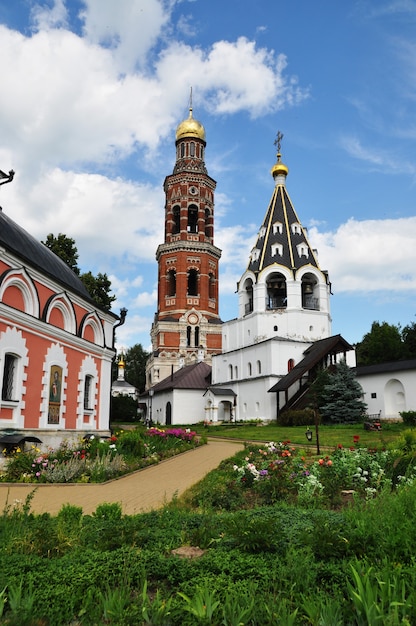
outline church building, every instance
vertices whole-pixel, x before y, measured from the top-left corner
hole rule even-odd
[[[55,447],[64,439],[76,437],[83,433],[109,434],[109,421],[111,382],[111,367],[114,356],[114,329],[123,322],[114,314],[96,306],[79,277],[56,255],[22,228],[0,209],[0,375],[1,387],[0,410],[0,443],[5,447],[31,440]]]
[[[317,253],[310,245],[307,234],[294,208],[286,187],[288,168],[282,161],[280,149],[283,136],[278,132],[276,143],[278,151],[277,160],[271,170],[274,186],[271,198],[245,271],[237,285],[239,309],[238,318],[224,323],[222,327],[223,337],[222,354],[214,357],[212,363],[212,384],[206,394],[208,404],[206,416],[210,421],[259,419],[266,420],[276,419],[280,409],[303,408],[309,381],[314,379],[317,370],[348,356],[349,364],[355,365],[354,349],[340,336],[331,336],[331,322],[330,305],[331,285],[327,271],[320,269]]]

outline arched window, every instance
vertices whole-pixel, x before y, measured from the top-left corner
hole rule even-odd
[[[173,219],[172,234],[175,234],[180,233],[180,207],[178,206],[174,206],[172,211],[173,215]]]
[[[191,345],[191,326],[187,326],[187,347],[190,347]]]
[[[198,210],[197,206],[191,204],[188,208],[188,224],[187,231],[190,233],[197,233],[198,231]]]
[[[176,271],[173,269],[168,271],[167,276],[167,295],[171,297],[176,295]]]
[[[198,271],[195,269],[190,269],[188,272],[188,285],[187,294],[191,296],[197,296],[198,294]]]
[[[213,274],[211,272],[209,275],[209,298],[211,299],[215,299],[216,296],[215,291],[215,278]]]
[[[213,233],[211,213],[209,209],[205,209],[205,235],[208,239],[213,237]]]
[[[194,343],[195,347],[198,347],[199,345],[199,328],[197,325],[194,330]]]
[[[244,298],[245,302],[244,303],[244,314],[247,315],[253,312],[253,282],[251,278],[249,278],[245,281],[244,286],[245,291]]]
[[[252,376],[252,365],[250,361],[248,364],[248,375],[251,376]]]
[[[235,366],[234,370],[235,374],[235,379],[238,379],[238,366]]]
[[[266,302],[266,309],[271,310],[283,308],[286,308],[287,304],[287,294],[285,277],[279,273],[272,273],[267,279],[266,285],[267,289]]]
[[[195,156],[195,144],[194,142],[190,142],[190,156],[193,157]]]
[[[288,360],[288,372],[289,372],[294,368],[295,364],[294,358],[293,360],[292,358]]]
[[[229,374],[229,379],[232,380],[233,380],[233,367],[231,364],[228,366]]]
[[[261,374],[261,363],[259,359],[257,362],[257,374]]]
[[[301,290],[302,296],[302,308],[310,310],[319,310],[319,294],[318,285],[316,277],[312,274],[306,273],[302,278]]]
[[[186,144],[182,143],[180,148],[180,152],[181,158],[183,158],[185,154],[185,145]]]

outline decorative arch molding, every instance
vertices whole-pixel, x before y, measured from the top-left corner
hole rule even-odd
[[[18,400],[9,407],[12,413],[12,419],[4,420],[0,419],[1,426],[12,426],[18,428],[24,428],[24,418],[21,411],[25,408],[25,401],[24,399],[26,392],[27,369],[29,364],[28,351],[26,344],[26,339],[23,337],[22,332],[14,327],[7,327],[6,330],[0,333],[0,381],[3,381],[5,358],[5,354],[11,354],[17,357],[16,364],[15,381]]]
[[[90,341],[86,335],[89,329],[91,329],[93,333],[94,338],[92,342],[97,345],[104,347],[105,343],[103,327],[102,326],[101,321],[97,313],[95,312],[85,314],[82,320],[79,329],[79,336],[84,339]]]
[[[0,301],[4,300],[7,289],[13,287],[19,290],[22,296],[24,305],[24,312],[35,317],[39,318],[40,310],[39,297],[35,286],[31,278],[25,269],[25,268],[7,270],[0,278]]]
[[[94,358],[89,355],[83,359],[78,375],[77,398],[77,429],[82,430],[96,428],[97,418],[98,392],[99,373]],[[87,377],[90,377],[91,384],[89,389],[90,395],[90,408],[85,410],[85,382]]]
[[[313,266],[308,264],[303,266],[297,271],[296,276],[296,280],[302,281],[306,274],[311,275],[316,279],[317,283],[322,284],[326,284],[326,280],[322,273]]]
[[[76,325],[76,317],[73,305],[66,293],[62,292],[62,293],[51,296],[48,300],[45,306],[44,312],[42,317],[47,323],[51,324],[51,317],[55,309],[61,313],[63,321],[63,329],[66,331],[75,335],[77,330]]]
[[[46,353],[43,366],[42,385],[40,409],[41,416],[39,426],[40,428],[65,430],[66,394],[68,370],[68,361],[64,349],[58,342],[50,346]],[[62,369],[61,392],[61,397],[59,411],[59,419],[58,423],[52,424],[48,423],[50,385],[51,371],[52,366],[57,366]]]
[[[280,274],[284,277],[285,281],[290,281],[294,279],[292,272],[288,268],[283,266],[279,264],[273,264],[264,269],[259,275],[257,282],[260,283],[266,283],[270,276],[276,274]]]

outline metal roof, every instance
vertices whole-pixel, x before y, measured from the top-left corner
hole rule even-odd
[[[342,352],[346,352],[354,348],[340,335],[336,335],[315,342],[305,350],[303,359],[287,374],[268,391],[275,392],[284,391],[288,389],[306,373],[316,365],[326,356],[330,354],[337,354]]]
[[[60,284],[63,288],[71,290],[86,300],[93,302],[91,297],[86,288],[80,279],[70,268],[66,263],[45,246],[12,220],[0,209],[0,246],[17,256],[22,262],[22,264],[27,264],[45,274]]]

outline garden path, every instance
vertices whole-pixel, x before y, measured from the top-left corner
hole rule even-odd
[[[166,460],[160,463],[104,484],[61,484],[57,485],[43,484],[37,485],[30,509],[33,513],[44,513],[57,514],[64,504],[81,506],[84,514],[92,514],[100,503],[120,503],[124,514],[131,515],[156,509],[171,501],[174,496],[178,496],[200,480],[210,471],[218,467],[221,461],[232,456],[244,447],[242,443],[217,440],[209,440],[208,444]],[[32,484],[0,484],[0,512],[8,505],[14,506],[16,500],[24,503],[26,498],[36,487]]]

